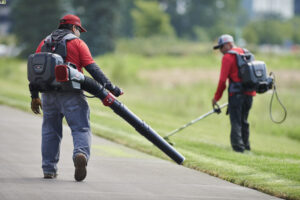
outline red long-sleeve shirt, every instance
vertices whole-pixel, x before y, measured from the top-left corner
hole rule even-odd
[[[226,88],[226,82],[228,78],[229,80],[229,84],[231,81],[236,82],[241,82],[241,80],[239,77],[238,72],[238,68],[237,64],[236,55],[227,53],[223,56],[222,61],[222,63],[219,81],[217,90],[216,91],[214,98],[217,102],[218,101],[221,99],[223,93]],[[244,92],[244,94],[252,96],[254,96],[256,95],[256,91],[246,91],[248,92]],[[235,51],[238,53],[244,53],[243,49],[241,48],[232,48],[231,50]],[[231,96],[234,94],[232,93],[228,94]]]

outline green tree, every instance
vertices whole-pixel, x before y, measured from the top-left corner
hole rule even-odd
[[[255,31],[255,28],[254,30],[253,25],[249,25],[245,27],[243,31],[243,38],[248,42],[246,43],[254,44],[258,44],[259,40],[259,37],[257,31]]]
[[[290,23],[292,30],[292,35],[291,40],[296,43],[299,44],[300,44],[300,17],[298,17],[300,16],[296,17],[292,19],[291,19]]]
[[[132,15],[134,22],[134,31],[136,36],[139,37],[162,36],[173,36],[175,35],[173,27],[170,24],[170,20],[169,16],[160,9],[158,2],[154,1],[145,1],[137,0],[139,1],[135,1],[136,8],[132,10]]]
[[[216,40],[220,35],[225,34],[229,34],[233,36],[235,35],[234,32],[235,29],[228,26],[221,21],[219,22],[217,22],[214,24],[215,25],[208,28],[207,29],[211,41],[214,40]]]
[[[280,20],[258,20],[260,21],[255,21],[249,24],[244,28],[244,32],[243,35],[247,42],[261,44],[282,44],[284,41],[289,40],[292,38],[293,31],[292,30],[291,24],[286,22],[284,23]]]
[[[108,52],[114,51],[115,47],[115,40],[117,33],[116,34],[117,28],[117,24],[120,6],[120,0],[74,0],[73,4],[76,13],[81,19],[83,26],[87,29],[86,33],[82,34],[82,39],[84,39],[88,45],[93,55],[99,55]]]
[[[180,6],[177,0],[159,0],[164,6],[165,4],[166,10],[165,10],[169,15],[171,24],[174,28],[178,37],[185,37],[186,34],[187,36],[187,31],[189,27],[190,23],[189,20],[184,12],[184,7],[180,7],[183,9],[178,9]],[[180,2],[184,3],[183,4],[182,6],[186,5],[184,0]]]
[[[206,42],[210,40],[210,38],[207,31],[205,29],[198,26],[194,26],[193,32],[195,33],[197,40],[197,41],[202,42]]]
[[[59,0],[44,1],[36,0],[14,0],[12,6],[12,20],[13,18],[12,29],[13,33],[16,35],[18,43],[22,48],[21,57],[28,57],[29,54],[34,53],[40,41],[53,31],[58,26],[60,17],[62,16],[62,11]]]
[[[134,1],[130,0],[121,1],[120,2],[120,14],[118,18],[118,36],[123,37],[130,37],[130,38],[134,36],[133,27],[133,21],[131,13],[131,11],[134,7]]]
[[[192,0],[187,9],[189,20],[191,23],[191,27],[197,25],[206,29],[211,40],[213,40],[222,34],[226,33],[231,34],[235,31],[234,30],[238,24],[237,14],[241,3],[237,0],[224,1],[220,0],[212,0],[208,1],[204,0]],[[193,37],[195,35],[191,32]]]

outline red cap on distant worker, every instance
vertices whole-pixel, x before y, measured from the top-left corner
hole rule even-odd
[[[60,20],[60,24],[70,24],[78,26],[80,28],[80,32],[87,32],[86,29],[84,29],[81,25],[81,23],[80,18],[74,15],[70,14],[67,14],[69,15],[66,15],[62,18]]]

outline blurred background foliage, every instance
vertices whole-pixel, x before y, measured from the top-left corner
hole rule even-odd
[[[99,55],[108,52],[114,51],[115,47],[114,41],[116,37],[116,32],[117,26],[116,21],[118,20],[120,7],[120,0],[98,1],[100,0],[74,0],[72,3],[74,10],[74,14],[78,15],[81,19],[83,27],[85,27],[88,31],[80,36],[87,44],[94,55]]]
[[[48,1],[28,0],[24,1],[13,1],[12,6],[12,10],[11,15],[13,23],[12,24],[12,31],[15,35],[19,44],[23,50],[21,54],[22,57],[26,57],[34,51],[37,47],[42,38],[48,35],[51,31],[55,29],[60,18],[64,11],[61,8],[59,0]]]
[[[161,10],[160,10],[158,5],[157,2],[145,1],[137,1],[136,4],[136,8],[133,9],[131,13],[134,23],[134,32],[136,37],[141,37],[162,36],[173,37],[175,33],[170,23],[170,19],[168,15]]]
[[[300,18],[295,15],[295,17],[285,18],[278,14],[270,14],[266,13],[263,17],[250,17],[249,13],[243,4],[244,0],[212,0],[208,1],[204,0],[105,0],[98,1],[94,0],[55,0],[51,1],[29,0],[10,0],[7,6],[11,9],[9,19],[12,23],[9,32],[10,35],[14,35],[15,40],[22,51],[21,56],[25,57],[34,51],[39,42],[54,30],[58,25],[59,19],[66,14],[75,14],[80,17],[83,25],[89,32],[82,34],[82,38],[89,46],[93,55],[101,55],[107,52],[111,52],[115,50],[118,39],[147,39],[160,37],[162,41],[175,40],[179,40],[210,43],[214,42],[219,35],[226,33],[234,35],[238,44],[245,45],[245,41],[250,45],[258,45],[269,44],[273,45],[296,44],[300,44]],[[3,38],[8,38],[1,35],[1,42],[5,42]]]

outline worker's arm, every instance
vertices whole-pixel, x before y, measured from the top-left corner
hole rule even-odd
[[[78,46],[81,65],[82,66],[87,70],[94,79],[102,85],[114,95],[117,97],[124,93],[120,89],[118,87],[113,85],[109,79],[108,79],[100,68],[95,62],[92,57],[90,51],[88,47],[84,41],[78,38],[77,43]]]
[[[229,57],[229,54],[226,54],[223,56],[221,69],[220,76],[218,86],[213,100],[215,103],[221,99],[223,93],[226,88],[226,81],[229,76],[230,67],[231,65],[231,61]]]
[[[93,63],[86,66],[85,67],[85,68],[91,75],[94,79],[102,85],[114,95],[117,97],[121,95],[123,93],[121,89],[116,86],[113,85],[110,81],[105,75],[100,68],[96,63]]]

